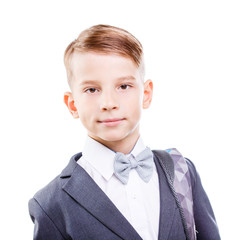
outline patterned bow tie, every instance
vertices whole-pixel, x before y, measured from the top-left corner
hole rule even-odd
[[[135,157],[131,154],[128,158],[122,153],[117,152],[114,161],[114,172],[116,176],[123,184],[127,184],[129,176],[129,173],[131,169],[135,169],[136,170],[143,181],[148,182],[151,178],[153,171],[153,155],[151,150],[147,146],[147,148]]]

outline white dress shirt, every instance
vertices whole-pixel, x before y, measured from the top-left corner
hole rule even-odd
[[[149,182],[145,183],[139,176],[135,169],[130,170],[128,183],[125,186],[114,174],[113,161],[114,163],[115,152],[98,142],[89,137],[87,137],[84,148],[83,147],[82,157],[78,160],[78,164],[85,169],[85,170],[102,190],[109,198],[138,233],[144,240],[151,240],[158,239],[159,220],[160,208],[159,185],[158,176],[155,164],[153,174]],[[135,146],[131,152],[135,157],[137,155],[146,148],[141,138],[140,137]]]

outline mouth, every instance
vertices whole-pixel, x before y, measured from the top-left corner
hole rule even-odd
[[[116,126],[122,123],[125,119],[126,118],[115,118],[113,119],[106,119],[101,121],[97,121],[100,123],[104,125],[109,127]]]

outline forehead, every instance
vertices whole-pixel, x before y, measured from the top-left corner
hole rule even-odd
[[[130,76],[131,75],[136,78],[138,74],[138,67],[131,59],[127,57],[114,54],[110,54],[91,52],[87,52],[83,53],[79,52],[74,52],[70,60],[70,68],[74,79],[84,78],[84,79],[88,78],[92,79],[93,78],[109,78],[122,77],[126,75]]]

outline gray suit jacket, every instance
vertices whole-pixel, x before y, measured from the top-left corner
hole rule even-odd
[[[83,239],[93,239],[110,240],[119,239],[140,240],[141,238],[135,230],[119,211],[111,201],[86,172],[76,161],[81,157],[81,152],[72,157],[69,163],[59,176],[38,192],[29,202],[29,209],[31,217],[35,225],[34,232],[34,240],[53,240],[72,239],[76,240]],[[158,239],[163,240],[182,240],[186,239],[180,215],[174,198],[169,187],[163,171],[155,154],[154,159],[157,169],[159,177],[160,195],[160,206],[159,235]],[[220,238],[214,215],[210,204],[206,194],[202,187],[200,179],[193,164],[188,160],[193,189],[194,211],[197,234],[197,239],[212,240],[218,240]]]

